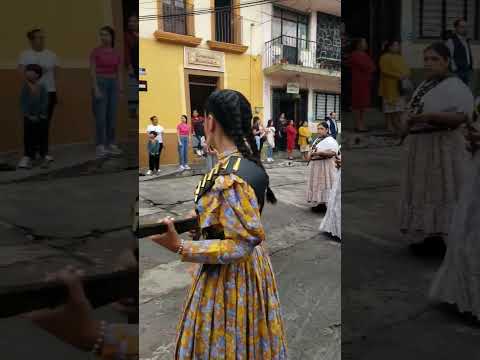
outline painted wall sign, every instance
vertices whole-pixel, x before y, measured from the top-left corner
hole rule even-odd
[[[201,70],[220,72],[224,72],[225,62],[225,54],[221,52],[214,51],[207,49],[184,47],[184,66],[185,68]]]
[[[287,83],[287,90],[286,92],[290,94],[299,94],[300,88],[300,87],[299,83]]]

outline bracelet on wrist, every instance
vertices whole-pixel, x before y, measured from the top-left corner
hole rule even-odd
[[[182,255],[184,247],[184,241],[185,243],[184,239],[181,239],[176,253],[180,255]]]
[[[106,322],[101,320],[99,328],[99,333],[95,343],[93,347],[91,352],[94,354],[99,354],[103,346],[105,340]]]

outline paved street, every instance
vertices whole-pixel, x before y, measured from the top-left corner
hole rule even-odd
[[[278,283],[287,332],[290,359],[340,359],[340,341],[341,331],[340,304],[341,300],[340,281],[341,249],[339,244],[320,234],[317,230],[322,217],[311,212],[305,201],[305,191],[306,167],[296,162],[294,167],[277,165],[269,170],[274,192],[279,200],[275,206],[267,205],[262,216],[267,235],[267,242]],[[141,243],[140,254],[141,277],[140,282],[141,303],[140,310],[140,336],[141,360],[156,360],[171,359],[174,346],[175,330],[185,296],[191,280],[186,271],[188,264],[177,262],[177,256],[152,243],[146,241]],[[193,176],[140,182],[140,214],[142,221],[149,222],[167,215],[182,217],[193,208],[192,191],[198,181],[199,176]]]
[[[342,280],[343,295],[342,300],[342,359],[366,360],[387,359],[395,360],[414,359],[480,359],[479,345],[480,329],[468,323],[455,314],[442,311],[428,303],[427,294],[432,279],[442,260],[412,257],[399,235],[397,211],[398,205],[401,147],[371,147],[366,149],[344,150],[342,213],[343,223]]]
[[[90,274],[112,271],[119,256],[132,241],[130,210],[137,194],[138,170],[130,170],[136,164],[136,147],[128,148],[125,156],[102,162],[91,161],[93,152],[87,147],[72,147],[70,154],[79,157],[58,156],[50,169],[0,173],[0,287],[41,281],[47,272],[57,271],[69,264],[83,268]],[[2,359],[15,360],[42,358],[53,360],[78,360],[86,358],[86,354],[71,347],[35,327],[27,321],[19,318],[0,320]],[[97,317],[113,321],[126,322],[126,317],[110,307],[105,307],[94,312]]]

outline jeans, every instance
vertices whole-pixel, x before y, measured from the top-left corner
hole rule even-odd
[[[267,145],[267,158],[273,158],[273,147],[269,145]]]
[[[119,92],[117,79],[111,78],[97,77],[97,86],[101,93],[102,97],[97,99],[93,93],[93,111],[96,123],[96,145],[103,145],[107,147],[115,143],[115,138],[116,119],[118,102],[118,92]]]
[[[187,165],[188,161],[188,146],[189,140],[188,136],[180,136],[180,142],[178,146],[179,158],[179,162],[181,166],[183,166]]]
[[[25,117],[24,120],[24,155],[34,160],[37,150],[41,158],[43,158],[47,155],[48,145],[48,132],[49,128],[48,126],[49,122],[48,119],[40,119],[37,121],[33,121]]]
[[[159,169],[159,164],[160,154],[149,154],[149,168],[151,171],[155,171]]]
[[[256,145],[258,150],[259,152],[260,150],[260,136],[255,136]]]
[[[157,154],[149,154],[149,168],[151,171],[158,170],[159,170],[160,158],[162,151],[163,147],[163,143],[160,143],[159,149],[159,153]]]

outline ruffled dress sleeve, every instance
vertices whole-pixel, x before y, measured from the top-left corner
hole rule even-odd
[[[260,219],[259,206],[253,189],[238,176],[231,174],[218,177],[211,190],[200,199],[197,205],[197,210],[200,217],[200,227],[205,228],[213,226],[223,229],[225,239],[208,239],[197,241],[185,241],[182,256],[182,261],[209,264],[224,264],[240,262],[251,254],[254,248],[266,238]]]

